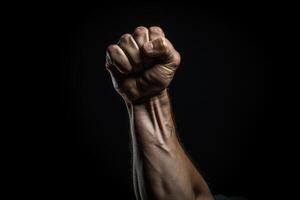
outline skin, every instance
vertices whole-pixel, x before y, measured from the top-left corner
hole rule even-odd
[[[211,193],[204,179],[190,160],[180,144],[172,115],[170,100],[167,89],[180,63],[180,55],[166,37],[162,29],[158,27],[137,27],[132,34],[124,34],[117,44],[111,45],[107,48],[106,68],[110,73],[115,90],[120,94],[125,101],[129,116],[133,154],[133,179],[135,194],[137,199],[142,200],[148,199],[155,200],[213,200]]]

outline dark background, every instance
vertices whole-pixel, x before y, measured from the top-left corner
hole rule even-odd
[[[108,5],[71,4],[67,5],[44,5],[38,12],[33,23],[39,30],[36,34],[44,48],[38,55],[43,54],[38,78],[47,86],[36,86],[43,100],[40,107],[44,117],[40,120],[40,145],[47,153],[38,152],[36,157],[42,161],[39,180],[46,191],[42,196],[80,197],[87,199],[134,199],[131,178],[131,160],[129,144],[129,128],[127,112],[124,103],[114,90],[109,75],[104,67],[106,47],[112,43],[116,43],[122,34],[132,32],[136,26],[142,25],[148,27],[155,25],[162,27],[168,37],[182,56],[181,67],[178,71],[170,87],[170,92],[179,135],[186,150],[207,181],[213,193],[231,196],[244,196],[254,200],[266,192],[266,186],[271,183],[266,172],[270,155],[270,134],[276,128],[270,125],[273,119],[272,79],[278,24],[278,14],[270,5],[266,6],[259,4],[221,4],[210,6],[191,4],[149,2]]]

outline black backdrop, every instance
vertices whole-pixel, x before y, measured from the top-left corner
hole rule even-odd
[[[41,78],[47,77],[47,86],[42,112],[47,115],[42,121],[47,123],[41,127],[42,134],[46,136],[44,141],[51,143],[46,147],[47,153],[41,155],[45,161],[40,180],[46,183],[47,192],[44,196],[82,197],[86,199],[133,199],[130,158],[128,119],[124,103],[113,89],[110,78],[104,67],[106,47],[112,43],[116,43],[122,34],[132,32],[135,27],[142,25],[148,27],[154,25],[161,26],[170,40],[182,55],[182,63],[170,87],[173,108],[180,138],[185,148],[206,179],[213,193],[229,195],[242,195],[254,200],[269,182],[265,172],[266,168],[265,164],[268,159],[268,143],[265,142],[271,130],[272,85],[273,55],[275,48],[276,16],[270,7],[248,4],[203,6],[196,4],[173,4],[148,2],[136,4],[94,5],[81,4],[44,6],[38,13],[45,18],[36,20],[36,26],[42,25],[40,31],[43,45],[47,50],[43,52],[47,57]],[[46,89],[40,85],[41,91]]]

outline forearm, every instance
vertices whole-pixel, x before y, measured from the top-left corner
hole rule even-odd
[[[152,98],[141,104],[127,104],[130,120],[133,155],[133,162],[134,184],[136,195],[138,199],[162,199],[166,200],[170,199],[174,200],[178,199],[182,200],[205,199],[212,199],[210,192],[204,180],[187,157],[178,140],[173,119],[169,97],[165,89],[160,95]]]

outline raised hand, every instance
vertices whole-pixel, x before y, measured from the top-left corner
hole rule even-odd
[[[132,34],[124,34],[122,36],[117,44],[110,45],[107,49],[106,67],[111,75],[115,90],[124,98],[124,100],[130,103],[135,103],[142,102],[150,98],[159,94],[168,87],[180,63],[180,54],[175,50],[173,46],[167,38],[161,28],[157,27],[151,27],[148,29],[144,27],[137,27]]]

